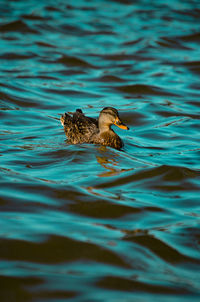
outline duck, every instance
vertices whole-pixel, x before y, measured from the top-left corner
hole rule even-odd
[[[106,107],[101,110],[98,119],[96,119],[91,117],[85,116],[81,109],[76,109],[76,112],[72,113],[65,113],[61,116],[60,121],[64,128],[65,133],[68,139],[68,144],[80,144],[84,143],[97,144],[101,145],[106,146],[120,150],[124,145],[121,139],[114,131],[111,127],[113,125],[125,130],[130,130],[121,120],[118,112],[116,108],[110,107]]]

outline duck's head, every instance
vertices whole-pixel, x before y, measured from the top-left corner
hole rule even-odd
[[[111,125],[113,124],[122,129],[127,130],[129,129],[126,125],[122,123],[121,118],[120,120],[118,112],[115,108],[111,107],[105,107],[100,113],[98,123],[99,121],[99,127],[100,131],[104,131],[109,130]]]

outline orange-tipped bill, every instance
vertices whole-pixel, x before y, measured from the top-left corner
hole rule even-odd
[[[125,130],[129,130],[129,128],[124,124],[123,124],[119,118],[116,118],[115,123],[114,121],[114,125],[115,125],[120,128]]]

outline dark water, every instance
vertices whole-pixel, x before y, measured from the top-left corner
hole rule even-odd
[[[0,276],[0,302],[51,301],[57,302],[72,301],[111,302],[154,301],[200,301],[200,81],[200,2],[193,0],[149,1],[145,0],[137,1],[38,1],[34,0],[22,1],[0,0],[0,122]],[[123,138],[125,145],[123,152],[94,145],[68,145],[59,118],[62,113],[80,108],[88,115],[95,117],[104,106],[112,106],[118,109],[123,120],[130,128],[128,132],[118,129],[114,129]]]

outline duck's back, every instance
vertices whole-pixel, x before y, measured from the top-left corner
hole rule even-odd
[[[90,142],[91,138],[98,130],[98,122],[95,118],[88,117],[83,114],[82,110],[78,109],[77,109],[75,113],[71,117],[69,114],[65,113],[61,118],[61,123],[63,124],[66,135],[68,138],[69,143],[77,144],[80,143],[86,143]]]

